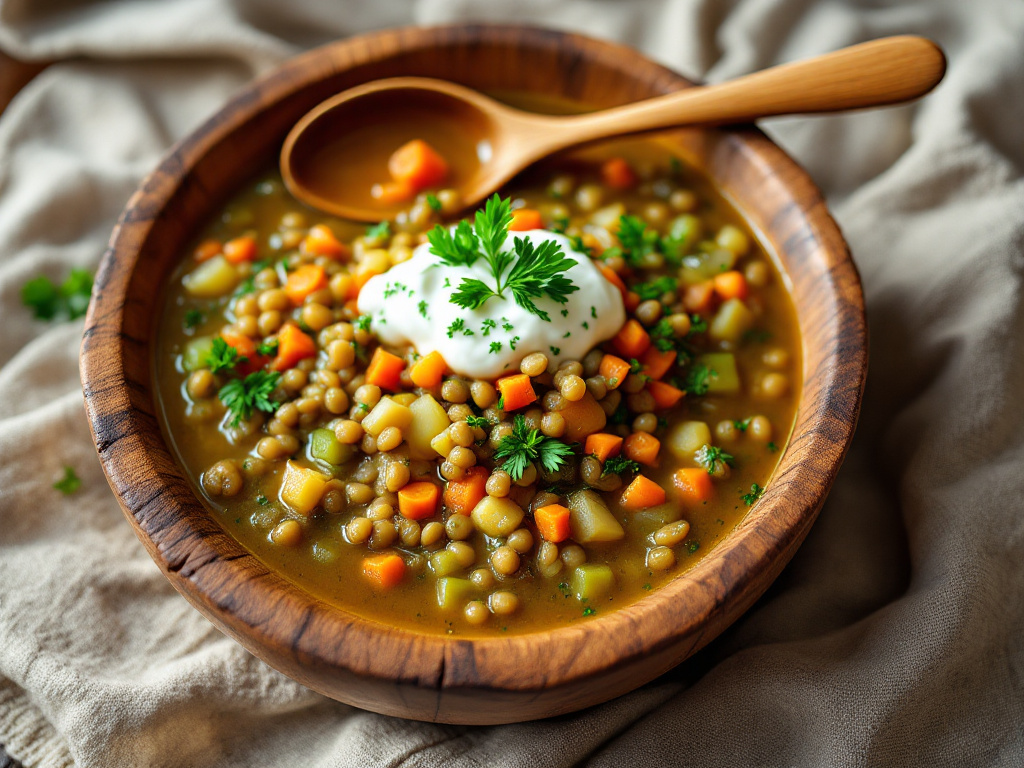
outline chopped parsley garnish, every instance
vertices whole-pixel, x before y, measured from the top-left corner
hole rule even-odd
[[[735,428],[741,433],[745,433],[749,426],[751,422],[752,418],[746,418],[748,419],[738,420],[733,420],[732,423]]]
[[[426,202],[429,207],[435,212],[441,212],[442,208],[442,203],[437,197],[437,196],[431,193],[426,196]]]
[[[692,541],[688,543],[687,542],[686,547],[687,551],[691,554],[695,553],[699,550],[700,546],[700,541]]]
[[[361,315],[352,322],[355,329],[368,332],[370,329],[371,319],[372,319],[370,315]]]
[[[767,448],[769,452],[773,453],[777,451],[778,450],[778,446],[772,441],[771,441],[767,444]]]
[[[464,330],[465,328],[465,322],[463,318],[457,318],[449,325],[446,331],[447,338],[453,338],[455,334]]]
[[[571,594],[571,590],[569,584],[565,582],[560,582],[557,587],[564,597],[569,597]]]
[[[42,320],[54,320],[60,314],[65,314],[70,321],[83,316],[87,310],[93,282],[92,274],[88,270],[73,268],[64,282],[58,286],[45,276],[39,276],[28,281],[21,287],[21,298],[24,305],[32,309],[34,318]]]
[[[569,312],[568,309],[561,309],[560,313],[562,317],[568,317]]]
[[[714,372],[704,364],[699,362],[692,365],[687,371],[684,377],[681,388],[690,395],[701,396],[708,392],[710,381]]]
[[[638,462],[627,458],[623,456],[615,456],[607,459],[604,463],[601,475],[603,477],[609,474],[613,474],[620,475],[627,472],[633,473],[638,472],[640,468]]]
[[[261,342],[256,349],[258,355],[267,357],[276,356],[278,352],[279,344],[278,339],[273,339],[268,342]]]
[[[267,506],[270,502],[268,498],[261,493],[256,496],[256,503],[262,506]]]
[[[61,479],[54,483],[53,488],[65,495],[70,495],[74,493],[81,487],[82,481],[77,475],[73,467],[66,465],[64,467],[64,474]]]
[[[489,347],[489,354],[496,354],[500,352],[503,345],[501,341],[491,341]]]
[[[367,239],[374,240],[381,240],[389,237],[391,233],[389,221],[385,220],[373,226],[367,228],[365,235]]]
[[[247,362],[248,358],[240,355],[236,349],[228,344],[222,337],[218,336],[213,339],[211,350],[205,355],[203,362],[213,374],[223,371],[232,371],[238,364]]]
[[[232,416],[229,426],[237,426],[241,421],[250,417],[254,409],[269,413],[276,410],[276,405],[270,398],[280,378],[280,373],[260,370],[252,373],[242,379],[233,379],[220,388],[218,396]]]
[[[481,334],[483,337],[487,337],[493,329],[497,328],[497,323],[492,319],[488,318],[483,321],[481,328]]]
[[[482,416],[470,415],[465,420],[470,427],[480,427],[485,429],[493,425],[487,418]]]
[[[623,214],[619,219],[619,229],[617,234],[621,247],[622,257],[632,266],[639,266],[645,256],[657,251],[660,238],[655,230],[647,228],[645,223],[639,217]]]
[[[571,447],[558,439],[542,435],[537,429],[530,428],[521,414],[517,414],[513,419],[512,432],[503,438],[494,454],[494,459],[503,459],[501,469],[508,473],[513,481],[520,480],[530,461],[539,460],[544,469],[550,472],[557,472],[573,452]]]
[[[596,614],[596,610],[590,606],[587,606],[583,608],[582,614],[585,618]]]
[[[629,359],[630,373],[634,374],[638,374],[641,372],[643,365],[635,358]]]
[[[697,314],[690,314],[691,326],[688,335],[707,332],[708,328],[707,322],[704,318]]]
[[[489,264],[494,281],[493,286],[477,278],[463,278],[451,298],[452,302],[466,309],[478,309],[492,297],[503,298],[508,291],[519,306],[545,320],[550,321],[550,315],[535,304],[534,299],[546,296],[558,303],[566,303],[567,296],[579,289],[563,273],[575,265],[576,261],[565,256],[559,244],[548,240],[536,247],[529,238],[514,238],[513,251],[502,250],[512,218],[509,199],[503,200],[496,194],[476,213],[474,228],[463,220],[453,234],[439,224],[429,233],[430,251],[441,258],[442,263],[451,266],[472,266],[481,255]]]
[[[696,452],[695,457],[696,462],[706,469],[709,474],[714,474],[715,470],[723,464],[733,466],[734,460],[733,456],[717,446],[704,445]]]
[[[652,590],[653,586],[649,583],[645,583],[642,587],[643,590],[648,591]]]
[[[557,356],[560,354],[560,348],[552,345],[548,347],[550,351],[551,351],[552,355]]]
[[[509,346],[512,351],[515,351],[517,342],[518,343],[521,337],[515,336],[509,340]]]
[[[637,284],[632,288],[638,295],[641,301],[655,299],[659,299],[664,293],[675,293],[678,287],[678,283],[677,279],[667,276],[663,276],[653,281]]]
[[[753,505],[755,501],[763,495],[764,489],[756,483],[751,485],[750,492],[741,496],[742,499],[747,506]]]
[[[428,317],[427,312],[427,302],[424,300],[420,300],[417,305],[419,314],[426,319]]]
[[[189,330],[193,329],[204,322],[205,318],[202,312],[196,309],[190,309],[185,314],[183,320],[184,329]]]

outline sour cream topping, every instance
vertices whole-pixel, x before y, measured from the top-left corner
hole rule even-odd
[[[437,350],[454,372],[472,378],[491,379],[517,371],[521,359],[532,352],[543,352],[554,363],[572,359],[579,360],[597,344],[615,335],[626,320],[620,291],[604,277],[589,257],[574,250],[570,239],[561,234],[540,229],[510,233],[504,247],[512,250],[514,237],[529,238],[536,245],[553,239],[576,264],[563,273],[580,289],[570,294],[563,305],[545,295],[534,300],[537,307],[549,314],[549,322],[519,306],[508,291],[501,297],[492,297],[476,310],[465,309],[450,300],[464,278],[477,278],[492,286],[494,281],[488,262],[482,257],[471,266],[446,267],[431,250],[428,242],[417,247],[410,259],[369,280],[359,293],[358,311],[371,317],[371,329],[386,344],[396,346],[411,344],[421,356]]]

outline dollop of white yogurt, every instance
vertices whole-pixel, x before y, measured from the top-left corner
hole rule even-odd
[[[574,250],[570,239],[561,234],[539,229],[510,233],[504,248],[511,249],[514,237],[531,239],[535,246],[547,240],[555,240],[576,263],[563,274],[580,289],[570,294],[563,305],[545,295],[534,300],[537,307],[550,315],[549,322],[519,306],[508,290],[502,297],[492,297],[474,311],[454,304],[450,298],[464,278],[474,277],[493,287],[494,279],[487,261],[482,255],[472,266],[446,267],[430,249],[429,242],[419,245],[408,260],[367,281],[358,297],[359,312],[371,316],[371,329],[384,343],[394,346],[410,344],[423,356],[437,350],[454,372],[471,378],[491,379],[517,371],[522,358],[533,352],[544,352],[556,365],[565,360],[578,360],[599,343],[615,335],[625,322],[625,311],[619,290],[607,280],[589,257]]]

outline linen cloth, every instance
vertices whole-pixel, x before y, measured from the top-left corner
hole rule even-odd
[[[802,0],[565,0],[430,0],[370,3],[183,0],[101,2],[0,0],[0,48],[19,58],[58,60],[19,95],[0,119],[0,662],[0,744],[28,767],[39,766],[623,766],[1018,766],[1024,763],[1024,172],[1024,5],[1013,2]],[[72,266],[94,269],[115,219],[134,187],[167,148],[216,110],[236,88],[294,53],[355,33],[393,25],[473,21],[531,22],[621,40],[690,76],[714,81],[888,34],[921,33],[942,43],[950,59],[947,78],[932,95],[915,105],[836,117],[769,121],[763,126],[808,169],[827,195],[862,272],[871,324],[871,370],[859,431],[833,491],[806,543],[770,591],[745,617],[694,659],[632,694],[584,712],[547,721],[497,727],[461,727],[425,724],[371,714],[325,699],[270,669],[221,634],[171,589],[126,524],[97,464],[84,415],[76,362],[82,322],[43,324],[20,305],[20,285],[41,272],[59,281]],[[66,498],[51,487],[67,463],[84,479],[81,490]]]

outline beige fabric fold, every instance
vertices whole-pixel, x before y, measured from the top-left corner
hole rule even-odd
[[[558,766],[823,766],[1016,766],[1024,764],[1024,7],[1013,0],[870,3],[851,0],[647,0],[326,2],[0,0],[0,48],[23,59],[57,59],[0,116],[0,663],[0,745],[27,766]],[[247,80],[303,49],[354,33],[393,25],[470,20],[533,22],[624,41],[690,76],[715,80],[887,34],[918,33],[936,38],[950,55],[948,77],[932,96],[912,106],[826,118],[774,120],[764,127],[807,168],[825,191],[862,272],[871,322],[871,369],[862,419],[853,448],[816,526],[790,566],[754,609],[697,657],[630,695],[585,712],[544,722],[485,728],[440,726],[382,717],[329,701],[271,670],[217,631],[170,588],[128,527],[98,468],[83,411],[76,366],[81,324],[35,322],[19,300],[20,285],[40,272],[59,280],[71,266],[94,268],[117,215],[136,184],[174,140],[184,136]],[[68,498],[51,488],[66,464],[76,467],[83,488]]]

